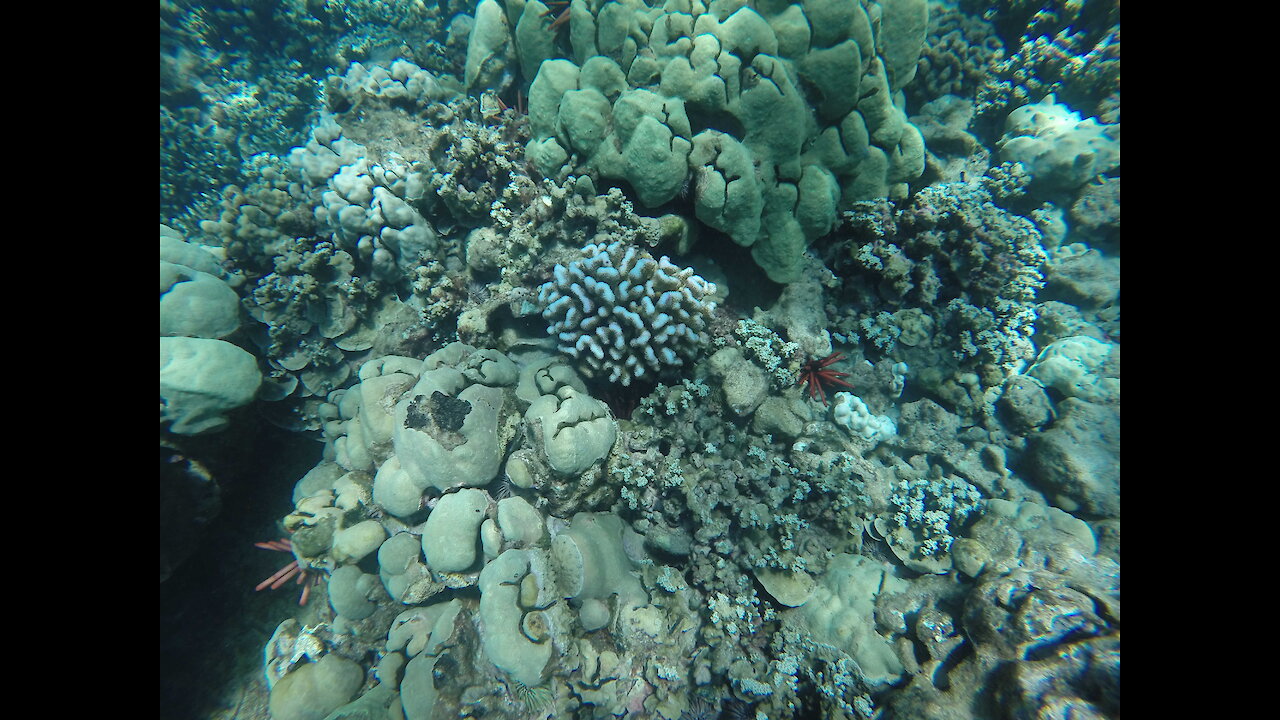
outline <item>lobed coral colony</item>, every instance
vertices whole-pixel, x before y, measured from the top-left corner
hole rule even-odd
[[[271,425],[324,446],[308,472],[255,478],[281,518],[245,549],[243,588],[293,590],[266,625],[205,647],[244,673],[212,673],[187,708],[233,692],[240,716],[283,720],[499,718],[1119,718],[1120,643],[1119,1],[1041,3],[898,0],[443,0],[435,2],[161,4],[160,390],[162,463],[162,578],[180,571],[208,523],[239,521],[217,498],[223,438]],[[245,598],[265,609],[271,592]]]

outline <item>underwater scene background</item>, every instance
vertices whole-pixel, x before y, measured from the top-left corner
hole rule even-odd
[[[160,716],[167,718],[384,719],[1119,718],[1120,708],[1120,25],[1118,0],[712,0],[220,1],[160,3]]]

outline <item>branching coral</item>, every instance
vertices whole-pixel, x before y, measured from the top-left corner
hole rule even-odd
[[[680,268],[664,256],[656,261],[646,250],[616,242],[609,244],[592,244],[583,248],[583,259],[554,267],[552,279],[539,288],[538,302],[561,351],[586,363],[580,369],[588,375],[627,386],[634,380],[659,375],[665,370],[689,362],[706,340],[705,331],[716,303],[706,299],[715,292],[715,286],[694,273],[691,268]]]
[[[914,366],[939,368],[947,364],[946,354],[958,361],[956,370],[980,373],[984,385],[993,385],[1035,354],[1031,339],[1036,318],[1036,296],[1043,286],[1047,239],[1033,218],[1003,209],[996,201],[1008,203],[1009,191],[993,187],[1008,180],[1002,166],[978,182],[940,184],[925,188],[887,219],[883,208],[863,204],[846,216],[856,239],[847,260],[836,259],[857,282],[846,282],[847,308],[899,308],[837,320],[836,327],[848,327],[847,335],[855,335],[854,326],[881,351]],[[943,382],[939,370],[921,374],[926,385]]]

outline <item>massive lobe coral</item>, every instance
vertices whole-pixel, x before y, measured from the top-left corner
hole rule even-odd
[[[554,267],[552,279],[539,288],[538,302],[561,351],[585,362],[579,369],[590,376],[629,386],[632,380],[684,364],[707,339],[704,332],[716,303],[705,300],[716,288],[688,268],[680,268],[664,256],[657,260],[643,249],[615,242],[591,244],[583,248],[583,259]]]
[[[495,38],[511,38],[528,86],[530,131],[526,157],[534,168],[555,180],[580,174],[630,187],[640,205],[656,209],[689,188],[697,218],[746,248],[774,282],[792,283],[804,276],[801,259],[808,246],[832,230],[841,206],[859,200],[906,195],[907,185],[924,171],[924,141],[906,117],[903,89],[913,79],[927,30],[928,9],[925,0],[692,1],[576,0],[570,4],[569,56],[559,58],[552,28],[538,21],[547,11],[542,3],[505,0],[508,17],[516,23],[516,33],[507,33],[495,0],[484,0],[471,45],[492,66],[503,64],[507,46]],[[509,71],[492,74],[495,83],[508,77]],[[485,17],[494,18],[485,31],[480,30]]]

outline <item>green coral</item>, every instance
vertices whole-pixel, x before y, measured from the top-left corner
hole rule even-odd
[[[834,227],[840,205],[861,199],[905,193],[905,183],[919,176],[924,168],[924,143],[918,131],[905,118],[902,88],[913,79],[927,28],[928,9],[924,0],[842,3],[814,0],[796,4],[674,1],[657,8],[633,1],[574,0],[570,6],[572,58],[546,58],[529,81],[529,114],[533,137],[527,147],[528,160],[542,172],[557,179],[579,172],[628,184],[642,205],[655,208],[689,191],[699,220],[746,247],[772,280],[786,284],[799,278],[805,248]],[[474,37],[467,84],[493,88],[509,78],[495,69],[510,64],[492,38],[504,35],[500,25],[546,10],[541,3],[506,2],[508,17],[498,18],[495,0],[484,1]],[[534,54],[542,58],[548,45],[537,39]],[[515,55],[527,52],[517,32]]]

